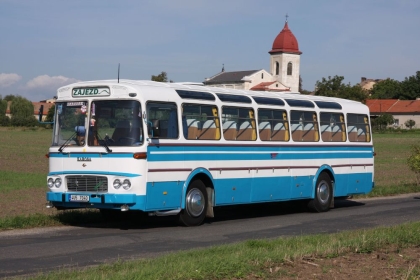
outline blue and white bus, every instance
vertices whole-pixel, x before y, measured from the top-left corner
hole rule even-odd
[[[334,199],[370,192],[374,185],[374,153],[368,107],[361,103],[343,99],[301,95],[297,93],[262,92],[209,87],[196,84],[125,80],[101,80],[71,84],[58,89],[52,143],[49,149],[49,164],[47,206],[59,209],[96,208],[105,214],[117,211],[141,211],[154,215],[178,215],[181,223],[188,226],[200,225],[206,217],[214,217],[214,208],[230,205],[298,200],[307,200],[309,208],[319,212],[327,211],[334,206]]]

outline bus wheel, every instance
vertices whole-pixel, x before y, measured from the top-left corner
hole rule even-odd
[[[204,183],[200,180],[194,180],[189,186],[187,191],[185,208],[181,212],[179,218],[180,223],[186,226],[197,226],[201,224],[204,220],[206,216],[207,208],[207,194],[206,189]]]
[[[325,212],[329,210],[332,198],[332,188],[331,179],[329,175],[324,172],[319,175],[316,185],[315,192],[315,198],[309,202],[308,207],[312,210],[318,212]]]

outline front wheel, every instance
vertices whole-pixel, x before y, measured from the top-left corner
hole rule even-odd
[[[179,220],[182,225],[189,226],[197,226],[201,224],[205,219],[208,205],[207,204],[207,194],[206,189],[204,183],[200,180],[194,180],[189,186],[187,192],[185,209],[182,210],[179,216]]]
[[[309,202],[308,207],[312,210],[318,212],[325,212],[329,210],[332,198],[332,185],[330,176],[326,173],[325,172],[320,174],[317,181],[315,191],[315,198]]]

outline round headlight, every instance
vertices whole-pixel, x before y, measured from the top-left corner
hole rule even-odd
[[[127,179],[126,178],[123,182],[122,187],[126,190],[128,190],[131,186],[131,182]]]
[[[57,178],[54,182],[55,187],[58,188],[61,186],[62,182],[61,178]]]
[[[49,188],[52,188],[54,186],[54,182],[53,178],[49,178],[47,182]]]
[[[115,179],[113,183],[114,190],[115,189],[119,189],[121,186],[121,181],[119,179]]]

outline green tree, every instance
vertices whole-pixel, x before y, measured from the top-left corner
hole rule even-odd
[[[401,82],[401,85],[402,93],[399,99],[403,99],[414,100],[420,97],[420,71],[416,71],[416,75],[410,76],[405,78],[405,80]]]
[[[47,115],[45,121],[46,122],[53,122],[54,115],[55,111],[55,105],[54,105],[50,107],[47,113]]]
[[[417,185],[420,185],[420,145],[417,144],[412,146],[411,153],[407,160],[407,163],[410,169],[415,173],[417,182]]]
[[[9,101],[13,101],[16,97],[17,96],[11,95],[6,95],[4,98],[4,100]]]
[[[332,97],[341,98],[363,102],[367,99],[367,93],[358,85],[351,86],[351,83],[345,84],[343,83],[344,77],[335,75],[334,77],[328,76],[328,79],[322,78],[322,80],[316,82],[316,86],[315,95]]]
[[[412,129],[412,127],[414,127],[416,123],[414,120],[410,119],[409,121],[408,119],[405,123],[405,126],[410,129]]]
[[[10,124],[10,118],[6,116],[7,104],[7,100],[2,99],[1,94],[0,96],[0,126],[9,126]]]
[[[12,116],[11,121],[11,125],[14,126],[36,126],[37,122],[34,116],[34,107],[31,101],[30,101],[25,98],[20,96],[16,96],[11,103],[10,108],[10,112]]]
[[[161,82],[168,82],[167,73],[163,71],[158,75],[157,76],[153,75],[152,74],[151,79],[152,81]]]
[[[401,84],[401,82],[391,79],[387,79],[374,84],[374,85],[372,89],[370,91],[370,98],[373,99],[407,99],[404,96]]]
[[[394,124],[395,121],[392,115],[387,113],[383,114],[378,117],[373,121],[373,125],[376,126],[377,126],[378,129],[383,129],[390,125]]]

